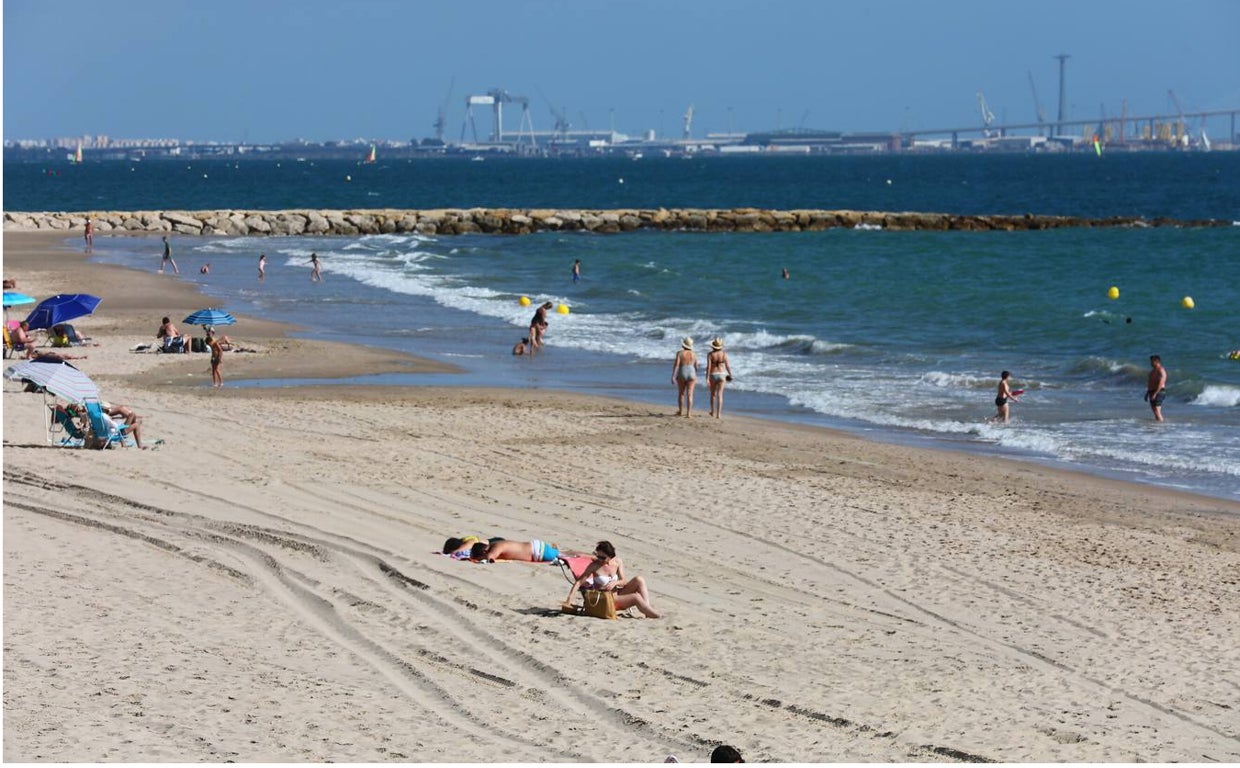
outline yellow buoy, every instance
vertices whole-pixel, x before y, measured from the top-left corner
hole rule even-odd
[[[566,315],[570,312],[569,308],[566,304],[560,303],[557,308],[557,313],[562,315]]]
[[[519,300],[519,304],[524,307],[528,306],[532,303],[528,296],[521,296]]]
[[[1119,287],[1113,286],[1108,289],[1107,294],[1108,298],[1112,300],[1118,299],[1120,294]]]
[[[1192,309],[1195,307],[1195,303],[1191,296],[1184,296],[1181,301],[1181,306],[1186,309]]]

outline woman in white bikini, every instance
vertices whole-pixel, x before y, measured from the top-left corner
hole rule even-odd
[[[697,361],[693,351],[693,340],[689,337],[684,337],[681,343],[681,348],[675,355],[672,372],[672,381],[678,386],[678,411],[677,416],[684,416],[690,419],[693,402],[693,391],[696,383]]]
[[[649,592],[642,576],[635,576],[630,579],[625,578],[622,560],[617,556],[613,545],[607,541],[599,541],[594,552],[594,559],[570,588],[565,603],[571,603],[574,593],[581,589],[593,589],[613,592],[615,608],[619,611],[636,606],[647,618],[660,618],[660,614],[651,607]]]
[[[732,380],[732,374],[726,352],[724,351],[722,339],[716,336],[711,343],[712,350],[707,357],[707,375],[710,392],[710,415],[717,419],[721,418],[724,384]]]

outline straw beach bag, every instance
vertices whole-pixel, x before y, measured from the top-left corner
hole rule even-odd
[[[584,604],[583,608],[586,615],[604,619],[617,619],[613,592],[609,591],[589,590],[583,590]]]

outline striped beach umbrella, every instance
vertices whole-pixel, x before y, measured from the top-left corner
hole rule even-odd
[[[63,361],[49,362],[31,360],[14,365],[5,373],[9,379],[32,382],[52,394],[74,403],[82,403],[89,399],[99,399],[99,390],[92,380],[78,369]]]
[[[208,308],[199,310],[184,318],[183,322],[190,325],[212,326],[221,325],[231,325],[236,323],[235,318],[230,314],[222,310],[215,308]]]

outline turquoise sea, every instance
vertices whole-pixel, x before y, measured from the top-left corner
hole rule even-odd
[[[569,389],[646,401],[675,412],[670,365],[681,336],[691,335],[702,349],[717,334],[726,341],[736,378],[728,391],[725,412],[837,427],[877,439],[995,454],[1229,498],[1240,498],[1240,362],[1227,358],[1240,344],[1240,225],[1217,228],[1074,229],[1002,233],[857,230],[772,234],[657,233],[436,237],[405,236],[172,239],[185,280],[202,285],[205,305],[302,324],[315,336],[381,345],[456,363],[468,372],[455,376],[365,378],[356,383],[452,383]],[[713,207],[828,208],[1240,220],[1240,152],[1199,154],[931,156],[597,160],[430,160],[382,164],[272,162],[249,158],[49,166],[5,164],[6,210],[88,210],[509,207]],[[509,355],[533,312],[518,303],[520,296],[566,304],[571,314],[552,314],[546,352],[532,359]],[[96,238],[95,259],[145,269],[159,266],[158,239]],[[1165,423],[1155,424],[1142,396],[1151,353],[1161,354],[1171,376]],[[999,373],[1006,368],[1025,392],[1008,425],[987,424]],[[325,283],[308,282],[311,251],[323,258]],[[268,279],[258,284],[255,264],[260,251],[268,256]],[[584,264],[581,284],[569,279],[574,259]]]

